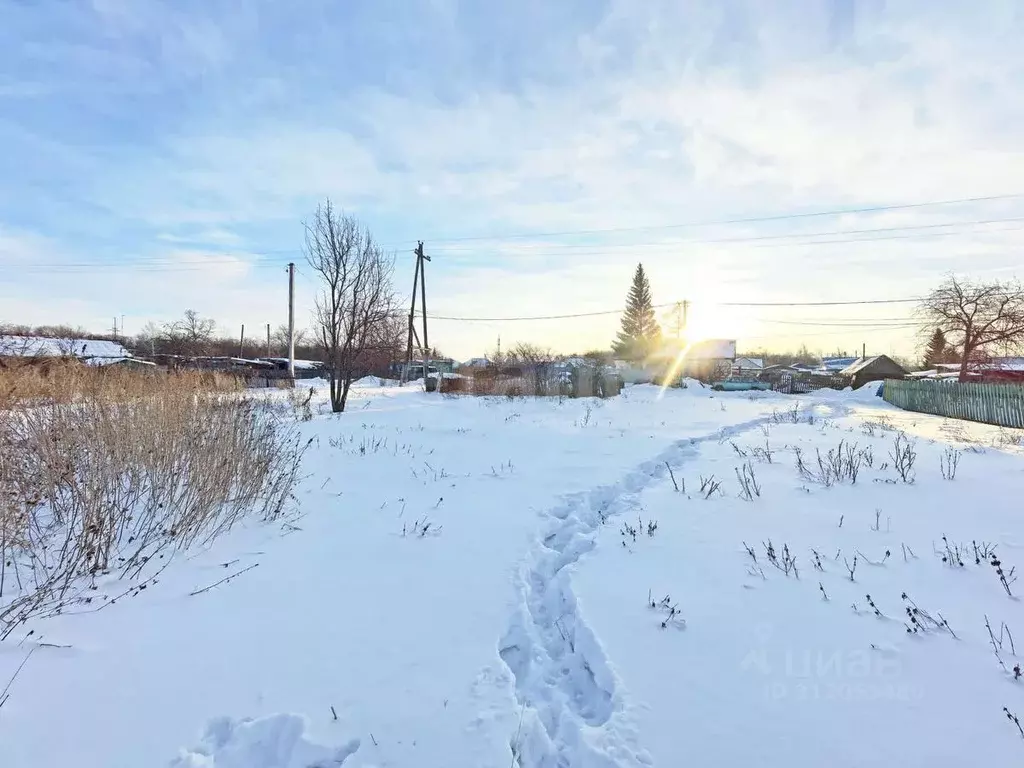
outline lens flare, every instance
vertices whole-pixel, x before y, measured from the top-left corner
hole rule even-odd
[[[681,372],[688,353],[694,344],[688,342],[680,351],[666,373],[661,387],[657,399],[661,400],[670,384]]]

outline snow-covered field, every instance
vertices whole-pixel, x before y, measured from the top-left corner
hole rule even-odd
[[[354,390],[347,413],[298,424],[311,443],[292,521],[241,529],[174,563],[156,585],[108,609],[42,621],[0,644],[0,693],[14,676],[0,714],[0,765],[4,768],[310,768],[314,766],[439,768],[726,765],[760,766],[1011,765],[1024,760],[1024,734],[1002,709],[1024,716],[1024,680],[1015,681],[1017,660],[1007,627],[1024,652],[1024,620],[1010,568],[1024,561],[1024,465],[1017,434],[893,410],[867,391],[800,398],[691,389],[665,393],[640,385],[608,401],[448,398],[415,389],[364,385]],[[991,561],[994,550],[1009,584],[1009,595]],[[907,469],[905,445],[917,456]]]

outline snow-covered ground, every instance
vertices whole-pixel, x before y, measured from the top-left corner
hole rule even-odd
[[[985,549],[994,546],[1005,574],[1022,559],[1024,462],[1010,432],[895,411],[866,391],[799,398],[756,394],[632,387],[611,401],[455,398],[363,381],[340,418],[325,413],[298,426],[311,440],[293,521],[239,530],[173,564],[155,586],[108,609],[43,621],[0,644],[0,692],[19,668],[0,713],[0,767],[138,768],[491,767],[738,765],[758,766],[1015,764],[1024,756],[1024,737],[1002,709],[1024,716],[1024,682],[1013,679],[1017,660],[1003,622],[1024,647],[1024,622],[1014,583],[1008,596]],[[890,454],[903,429],[917,458],[904,483]],[[820,477],[829,450],[841,452],[843,480]],[[943,479],[949,457],[960,459],[953,480]],[[986,615],[1001,646],[998,659],[985,626]],[[797,472],[796,447],[808,470]]]

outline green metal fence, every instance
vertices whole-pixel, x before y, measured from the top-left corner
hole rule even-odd
[[[887,380],[884,384],[883,399],[901,409],[1009,427],[1024,428],[1024,386],[1004,384],[989,384],[936,381]]]

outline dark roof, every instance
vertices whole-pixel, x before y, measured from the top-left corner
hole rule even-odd
[[[897,363],[886,355],[878,355],[873,357],[861,358],[841,371],[842,375],[853,377],[860,373],[879,367],[898,370],[903,376],[908,372]]]

